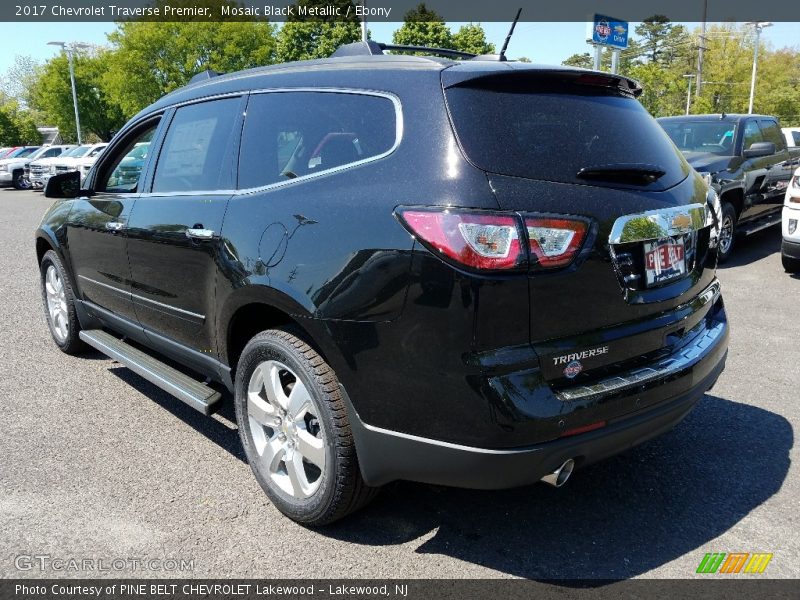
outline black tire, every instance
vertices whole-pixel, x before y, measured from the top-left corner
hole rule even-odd
[[[785,271],[792,274],[800,272],[800,259],[794,258],[787,255],[782,248],[782,256],[781,254],[782,265]]]
[[[722,219],[718,251],[718,263],[724,263],[729,259],[732,254],[736,239],[737,232],[736,228],[737,224],[737,215],[735,207],[731,203],[722,201]],[[730,229],[726,233],[726,228]]]
[[[366,505],[376,494],[379,489],[369,487],[363,482],[345,406],[334,371],[316,351],[302,339],[302,332],[292,326],[260,332],[245,347],[238,362],[235,383],[235,408],[240,437],[248,460],[255,477],[273,504],[290,519],[308,526],[322,526],[336,521]],[[280,384],[290,395],[298,379],[306,388],[315,414],[312,419],[301,426],[306,434],[315,432],[309,425],[317,418],[316,435],[325,451],[324,466],[320,468],[305,460],[298,441],[294,441],[301,457],[303,469],[316,468],[315,490],[306,497],[294,494],[275,480],[288,481],[292,437],[300,434],[290,430],[294,425],[285,425],[280,421],[297,424],[288,410],[284,413],[278,412],[259,383],[267,379],[256,374],[256,369],[268,370],[274,367],[280,376]],[[257,388],[264,403],[250,406],[248,392]],[[279,423],[279,427],[263,426],[261,420],[270,420],[270,416]],[[272,452],[273,448],[288,443],[290,450]],[[254,435],[258,436],[263,455],[257,449]],[[264,407],[274,412],[258,412]],[[290,486],[297,490],[293,481]]]
[[[24,171],[20,170],[13,171],[12,180],[12,184],[15,189],[20,190],[24,189],[23,185],[23,181]]]
[[[68,354],[76,354],[86,349],[84,342],[79,338],[80,326],[76,311],[72,283],[58,255],[53,250],[49,250],[44,255],[40,265],[40,281],[45,317],[53,339],[59,349]],[[62,306],[59,311],[61,317],[58,325],[54,320],[53,313],[50,309],[50,304],[48,300],[48,272],[51,267],[55,270],[63,286],[64,297]],[[59,324],[66,324],[66,332]]]

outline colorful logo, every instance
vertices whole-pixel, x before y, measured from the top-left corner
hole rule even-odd
[[[697,573],[708,574],[720,573],[721,574],[729,574],[748,573],[759,574],[764,572],[767,566],[773,557],[773,553],[707,553],[701,561],[696,571]]]
[[[583,367],[580,361],[573,360],[566,366],[563,372],[567,378],[572,379],[576,377],[583,369]]]
[[[605,20],[601,20],[595,24],[595,30],[599,39],[605,41],[610,35],[612,30],[609,22]]]

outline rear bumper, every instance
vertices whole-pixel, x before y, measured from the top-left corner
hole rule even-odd
[[[664,372],[661,380],[633,381],[631,386],[606,390],[615,400],[640,409],[606,420],[606,425],[596,430],[523,447],[494,449],[462,445],[380,428],[364,423],[348,401],[348,409],[363,477],[368,485],[379,486],[400,479],[435,484],[478,489],[499,489],[527,485],[538,481],[568,459],[574,459],[578,467],[597,461],[630,448],[669,430],[682,420],[706,391],[713,386],[725,366],[729,332],[727,320],[721,307],[707,333],[697,336],[695,346],[681,348],[681,354],[686,362]],[[603,400],[587,399],[593,406],[602,405]],[[561,398],[559,402],[573,404],[584,400],[573,401]],[[532,397],[529,401],[536,403],[538,398]]]
[[[0,185],[9,185],[12,183],[13,179],[13,173],[4,171],[0,173]]]

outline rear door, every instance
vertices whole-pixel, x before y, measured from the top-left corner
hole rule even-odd
[[[448,84],[445,70],[445,95],[462,151],[472,163],[486,172],[500,208],[521,213],[525,218],[531,252],[544,256],[529,271],[530,339],[541,355],[564,354],[564,350],[601,348],[615,336],[631,335],[637,327],[623,327],[663,313],[692,299],[714,279],[713,261],[708,269],[708,228],[698,232],[705,224],[706,189],[662,129],[631,94],[618,88],[616,80],[604,76],[530,71],[484,76]],[[627,343],[620,352],[613,346],[585,363],[593,365],[630,358],[624,352],[644,353],[665,345],[661,334],[642,346]],[[578,258],[566,265],[551,259],[581,236],[582,222],[587,229]],[[635,215],[624,228],[623,237],[613,227],[629,215]],[[564,367],[550,374],[543,360],[545,376],[559,377]]]
[[[188,353],[188,357],[213,357],[217,351],[214,337],[215,287],[218,252],[222,242],[220,232],[227,204],[234,188],[235,162],[244,104],[242,96],[236,96],[200,102],[176,108],[159,150],[148,148],[148,152],[157,154],[157,160],[147,193],[142,194],[131,215],[128,230],[128,259],[130,264],[132,296],[138,320],[156,345],[166,343],[175,351]],[[140,163],[140,146],[124,167],[130,170]]]
[[[769,209],[776,209],[782,206],[784,195],[794,170],[792,157],[786,145],[786,141],[776,120],[769,118],[761,118],[759,123],[764,139],[775,144],[776,148],[776,154],[770,158],[767,192],[768,197],[767,204]]]

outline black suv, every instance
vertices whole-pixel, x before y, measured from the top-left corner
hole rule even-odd
[[[274,504],[292,519],[314,525],[328,523],[362,506],[381,484],[400,479],[474,488],[502,488],[538,482],[562,485],[574,469],[654,437],[676,425],[721,375],[727,354],[728,324],[716,276],[719,201],[638,101],[637,83],[620,76],[563,67],[541,67],[489,59],[460,61],[416,56],[385,55],[372,43],[345,47],[338,57],[206,77],[168,95],[134,117],[114,139],[80,188],[75,173],[51,178],[46,192],[57,199],[35,235],[47,321],[57,346],[69,354],[91,345],[206,414],[215,410],[225,389],[233,394],[240,436],[254,474]],[[137,179],[119,176],[126,157],[144,142],[150,145]]]

